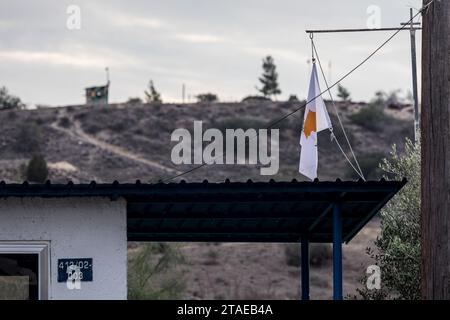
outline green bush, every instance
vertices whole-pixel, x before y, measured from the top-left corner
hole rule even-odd
[[[174,267],[179,263],[184,262],[184,258],[176,246],[156,243],[151,243],[140,246],[138,253],[130,259],[128,271],[128,298],[132,300],[152,300],[175,299],[180,299],[185,286],[182,277],[174,271]]]
[[[352,122],[360,126],[368,129],[372,131],[381,131],[385,126],[389,125],[392,121],[392,117],[386,114],[383,109],[378,106],[371,104],[367,106],[363,107],[357,112],[353,114],[349,117]]]
[[[298,95],[293,94],[289,96],[288,101],[291,102],[298,102],[299,100],[297,96]]]
[[[142,104],[143,102],[141,98],[139,97],[130,97],[126,102],[126,104],[130,104],[133,105],[138,104]]]
[[[420,265],[421,254],[420,239],[420,210],[421,168],[421,153],[420,144],[415,145],[407,138],[404,153],[399,154],[394,144],[390,159],[382,162],[381,167],[386,173],[385,178],[399,180],[406,177],[408,181],[407,185],[388,203],[381,213],[381,234],[375,242],[376,250],[367,249],[368,254],[372,257],[381,270],[381,290],[369,290],[365,287],[357,291],[363,299],[401,299],[412,300],[421,298],[420,285],[421,280]],[[365,276],[361,282],[365,285]]]
[[[34,155],[30,161],[29,162],[26,168],[26,180],[30,182],[43,183],[47,180],[48,174],[48,169],[47,164],[45,159],[42,155],[38,154],[39,155]]]
[[[202,103],[211,102],[217,102],[219,99],[217,95],[218,94],[210,93],[203,93],[205,94],[200,94],[196,96],[198,102]]]
[[[244,98],[243,97],[242,102],[262,102],[273,101],[270,98],[262,96],[248,96]]]

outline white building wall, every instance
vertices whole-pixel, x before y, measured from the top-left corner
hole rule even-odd
[[[105,198],[8,198],[0,200],[0,241],[3,245],[7,241],[48,241],[50,245],[50,272],[49,295],[50,299],[127,299],[127,243],[126,202],[122,199],[115,201]],[[57,260],[65,258],[93,258],[93,282],[81,282],[81,290],[69,290],[65,283],[57,283]]]

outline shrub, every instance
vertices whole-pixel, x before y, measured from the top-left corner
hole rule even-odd
[[[332,250],[330,245],[328,244],[311,244],[310,249],[310,264],[313,266],[319,266],[317,267],[328,265],[332,258]]]
[[[285,249],[285,259],[286,263],[288,266],[299,267],[301,264],[301,262],[300,245],[296,244],[287,244],[284,249]]]
[[[87,117],[88,119],[88,113],[86,112],[82,112],[80,113],[79,113],[74,116],[76,120],[78,120],[82,121],[86,119]],[[108,109],[103,109],[106,110]]]
[[[392,118],[385,113],[383,109],[374,105],[370,104],[367,106],[363,107],[357,112],[353,114],[349,117],[352,122],[360,126],[368,129],[372,131],[378,131],[382,130],[385,126],[390,125],[387,123],[391,123]]]
[[[108,126],[108,128],[112,131],[117,132],[121,132],[125,130],[126,128],[126,124],[123,122],[117,122]]]
[[[45,123],[45,119],[44,119],[40,117],[36,117],[34,120],[37,125],[40,126],[44,124]]]
[[[14,111],[9,111],[7,114],[8,121],[9,120],[13,120],[17,118],[17,113]]]
[[[86,124],[85,129],[87,133],[91,134],[95,134],[101,131],[102,131],[102,129],[98,124],[94,123],[88,123],[90,124]]]
[[[314,243],[310,245],[310,265],[312,266],[319,267],[327,265],[332,258],[332,251],[330,245],[318,243]],[[289,244],[285,246],[285,257],[287,265],[297,267],[301,266],[300,244]]]
[[[142,135],[144,134],[144,130],[141,128],[134,128],[133,131],[134,134],[138,135]]]
[[[143,244],[136,256],[130,259],[128,271],[128,298],[134,300],[147,300],[151,299],[155,300],[166,299],[180,299],[184,287],[184,283],[181,277],[173,272],[170,272],[176,264],[184,261],[183,257],[175,245],[153,244]]]
[[[270,98],[262,96],[247,96],[241,101],[244,102],[258,102],[273,101]]]
[[[204,262],[205,265],[218,265],[219,263],[218,258],[219,260],[219,255],[217,252],[217,251],[211,249],[211,250],[208,251],[206,255],[206,259]]]
[[[61,117],[63,118],[59,119],[58,124],[61,127],[67,128],[70,127],[71,124],[69,118],[65,117]]]
[[[371,291],[365,288],[358,289],[358,292],[363,299],[384,299],[391,298],[412,300],[421,298],[420,284],[421,280],[420,265],[421,254],[420,239],[420,205],[421,173],[421,157],[420,144],[415,144],[406,138],[405,150],[403,154],[399,154],[394,144],[390,160],[383,160],[381,167],[386,173],[385,178],[399,180],[406,177],[409,181],[396,196],[386,206],[381,213],[381,234],[375,242],[376,250],[367,249],[368,254],[381,269],[381,289]],[[360,281],[365,284],[365,277]]]
[[[196,96],[198,102],[217,102],[219,100],[217,95],[212,93],[203,93],[205,94],[200,94]]]
[[[130,97],[126,102],[126,104],[142,104],[143,102],[141,98],[137,97]]]
[[[19,152],[28,153],[40,153],[40,146],[42,141],[41,136],[41,129],[37,126],[35,122],[26,121],[19,126],[15,144],[14,148]]]
[[[32,182],[40,183],[44,183],[47,179],[48,175],[48,169],[46,161],[42,155],[38,154],[39,155],[34,155],[30,161],[29,162],[26,169],[26,180]]]

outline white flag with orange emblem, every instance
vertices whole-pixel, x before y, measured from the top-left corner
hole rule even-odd
[[[300,157],[299,172],[313,181],[317,177],[318,160],[317,141],[317,136],[318,132],[331,128],[333,128],[323,99],[321,96],[317,97],[321,92],[319,85],[315,62],[313,65],[307,102],[310,101],[306,106],[305,111],[303,129],[301,135],[300,142],[301,148]]]

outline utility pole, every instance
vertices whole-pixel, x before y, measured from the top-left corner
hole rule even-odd
[[[419,137],[419,131],[420,127],[419,116],[418,88],[417,83],[417,70],[416,38],[415,36],[416,30],[413,23],[413,10],[414,9],[410,8],[410,24],[411,46],[411,50],[412,72],[413,87],[414,107],[414,125],[415,141],[417,144]]]
[[[183,105],[185,103],[185,99],[186,89],[184,82],[182,85],[182,101]]]
[[[319,33],[344,33],[365,32],[369,32],[404,31],[410,31],[411,35],[411,50],[412,70],[413,84],[414,106],[414,125],[415,141],[417,141],[419,134],[419,129],[420,125],[419,120],[419,110],[417,82],[417,74],[416,51],[416,47],[415,34],[416,30],[421,30],[420,23],[413,21],[413,12],[410,8],[410,21],[406,23],[401,23],[401,27],[376,28],[348,29],[338,29],[316,30],[306,30],[306,33],[310,34]],[[409,28],[405,27],[409,25]]]
[[[422,161],[422,174],[421,195],[422,207],[421,211],[422,241],[422,298],[431,299],[450,300],[450,294],[450,183],[450,32],[450,1],[442,1],[434,0],[423,13],[422,68],[422,115],[421,119]],[[424,6],[428,5],[433,0],[424,0]]]

